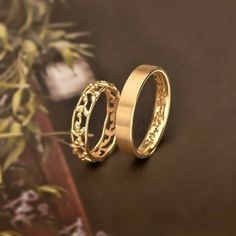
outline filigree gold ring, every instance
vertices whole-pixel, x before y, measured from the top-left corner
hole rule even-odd
[[[116,87],[112,84],[105,81],[97,81],[88,85],[81,96],[74,110],[72,117],[72,124],[71,131],[72,145],[73,153],[77,155],[80,159],[85,161],[94,162],[103,161],[111,152],[114,148],[116,143],[115,122],[116,116],[116,111],[120,95]],[[103,92],[106,96],[107,105],[106,106],[107,112],[101,136],[99,140],[95,146],[91,151],[89,148],[89,134],[88,130],[90,118],[93,109],[97,101]]]
[[[171,98],[171,94],[169,80],[167,75],[165,71],[161,68],[156,66],[146,65],[141,65],[134,70],[130,75],[122,91],[117,109],[116,124],[116,130],[117,142],[120,149],[127,153],[132,154],[140,158],[145,158],[151,155],[155,150],[162,137],[167,122],[169,111]],[[152,119],[150,123],[149,128],[141,144],[137,147],[135,146],[133,136],[133,122],[136,105],[139,96],[143,86],[148,79],[153,77],[156,82],[156,95],[155,102]]]

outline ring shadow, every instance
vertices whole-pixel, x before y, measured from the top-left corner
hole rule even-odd
[[[112,155],[116,154],[120,152],[118,148],[116,147],[112,153],[109,157],[105,158],[105,160],[101,162],[97,162],[91,163],[93,162],[87,162],[86,164],[86,168],[89,169],[97,169],[104,165],[111,157],[111,155]],[[131,164],[131,169],[137,170],[145,167],[149,161],[150,159],[150,157],[146,158],[143,159],[134,157],[134,158]],[[158,148],[161,148],[163,144],[164,144],[169,141],[169,137],[165,135],[166,136],[163,136],[159,144],[158,143]],[[156,154],[151,154],[154,155]]]
[[[105,161],[97,162],[87,162],[86,164],[86,168],[91,169],[97,169],[104,165],[104,163],[106,163],[110,159],[112,155],[116,154],[118,152],[118,148],[116,147],[110,155],[103,160]]]
[[[135,169],[135,170],[143,168],[145,168],[145,166],[147,166],[148,161],[149,163],[150,157],[148,157],[143,159],[141,158],[135,158],[132,163],[131,165],[131,169]],[[158,145],[158,148],[162,147],[163,144],[167,142],[168,142],[169,138],[167,136],[163,136]],[[151,154],[154,155],[154,154],[155,153]]]

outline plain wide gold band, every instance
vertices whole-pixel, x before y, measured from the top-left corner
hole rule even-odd
[[[167,75],[165,71],[161,68],[157,66],[147,65],[141,65],[134,70],[130,75],[128,79],[123,88],[117,110],[116,123],[116,130],[117,142],[120,149],[126,153],[134,155],[140,158],[145,158],[151,155],[155,150],[163,134],[168,118],[171,98],[171,94],[169,80]],[[153,77],[156,82],[156,93],[155,104],[153,112],[152,120],[150,123],[149,128],[141,144],[137,147],[135,146],[133,136],[133,123],[135,110],[138,98],[145,83],[148,79]]]

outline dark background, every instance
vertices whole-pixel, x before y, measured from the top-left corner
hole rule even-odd
[[[103,165],[94,165],[82,163],[72,156],[69,148],[65,148],[67,159],[73,174],[90,221],[94,231],[101,229],[113,236],[144,236],[148,235],[173,236],[213,236],[236,235],[236,156],[235,152],[236,142],[236,45],[236,2],[232,0],[225,1],[211,0],[200,1],[194,0],[149,0],[145,1],[137,0],[70,0],[68,9],[58,5],[54,13],[56,20],[76,21],[78,30],[89,30],[93,34],[84,40],[95,45],[94,51],[96,56],[90,63],[97,79],[113,82],[121,89],[127,77],[133,68],[140,64],[151,64],[163,66],[168,72],[170,77],[173,97],[170,117],[163,141],[155,154],[145,162],[121,153],[118,149]],[[78,100],[77,98],[51,105],[52,119],[57,129],[69,129],[72,110]],[[101,125],[103,113],[96,112],[94,130]],[[150,107],[149,96],[145,97],[142,108]],[[146,112],[142,112],[139,122],[142,129],[142,121],[146,122]]]

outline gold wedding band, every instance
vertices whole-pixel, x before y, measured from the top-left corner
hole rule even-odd
[[[163,69],[157,66],[147,65],[141,65],[134,70],[130,75],[122,91],[120,99],[117,110],[116,123],[116,130],[117,142],[120,149],[126,153],[135,155],[140,158],[145,158],[151,155],[155,150],[162,137],[167,121],[169,112],[171,96],[170,86],[167,74]],[[139,96],[143,86],[150,77],[154,78],[156,82],[156,93],[155,104],[153,112],[152,120],[144,138],[140,145],[137,147],[135,146],[133,136],[133,122],[136,105]]]
[[[72,117],[71,137],[72,141],[73,154],[75,154],[82,160],[92,162],[103,161],[106,156],[109,155],[115,146],[116,142],[115,125],[116,111],[120,95],[115,85],[109,83],[105,81],[99,81],[89,84],[84,91],[75,108]],[[97,101],[102,93],[105,93],[106,97],[107,105],[107,112],[101,136],[98,142],[92,150],[89,150],[89,137],[88,130],[90,117],[93,109]]]

